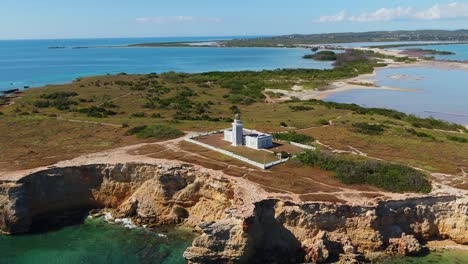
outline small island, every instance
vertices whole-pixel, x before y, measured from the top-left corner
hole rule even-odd
[[[320,51],[314,54],[308,54],[303,56],[304,59],[312,59],[322,61],[335,61],[337,60],[337,56],[335,52],[326,50],[322,51]]]

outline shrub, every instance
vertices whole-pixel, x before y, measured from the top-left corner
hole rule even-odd
[[[329,125],[329,121],[325,119],[319,119],[316,123],[320,125]]]
[[[289,153],[285,151],[280,151],[282,152],[279,152],[281,159],[291,158],[289,157],[293,156]],[[274,153],[277,154],[279,153]]]
[[[82,113],[86,113],[88,117],[102,118],[106,117],[110,115],[116,115],[117,113],[113,111],[105,109],[106,108],[93,106],[92,107],[79,109],[78,112]]]
[[[139,138],[144,139],[150,138],[163,139],[170,139],[179,137],[185,134],[181,131],[177,129],[171,127],[160,125],[154,125],[152,126],[141,126],[135,127],[127,131],[126,135],[135,135]]]
[[[242,95],[236,94],[232,94],[228,96],[227,101],[228,99],[231,103],[238,104],[249,105],[254,103],[256,101],[250,97]]]
[[[322,169],[334,172],[336,177],[345,184],[367,184],[381,188],[387,191],[403,193],[404,192],[413,192],[426,193],[430,192],[432,188],[430,183],[425,174],[415,169],[402,165],[372,160],[353,160],[326,152],[308,150],[295,156],[305,165],[310,166],[316,166]]]
[[[448,122],[436,119],[432,117],[426,118],[421,118],[411,115],[410,115],[404,120],[410,122],[414,127],[419,128],[435,129],[452,130],[456,131],[457,130],[462,130],[466,131],[466,128],[461,125]]]
[[[105,102],[103,105],[102,103],[102,107],[109,108],[118,108],[119,106],[110,101]]]
[[[35,107],[42,108],[46,108],[50,106],[50,102],[47,100],[38,100],[33,103],[33,104]]]
[[[161,118],[162,117],[160,113],[153,113],[152,115],[151,113],[151,118]]]
[[[53,99],[66,98],[78,96],[78,93],[74,92],[53,92],[55,93],[46,94],[42,94],[40,97],[40,98],[47,99]]]
[[[453,136],[447,136],[447,139],[453,141],[463,143],[468,143],[468,139],[463,137]]]
[[[383,134],[385,126],[381,125],[377,125],[365,123],[355,123],[352,125],[354,129],[352,129],[356,132],[368,135],[378,135]]]
[[[337,56],[335,52],[331,51],[323,50],[325,51],[316,52],[318,53],[303,56],[303,58],[307,59],[311,59],[323,61],[333,61],[337,60]]]
[[[313,107],[300,105],[298,106],[291,105],[290,104],[289,109],[294,112],[305,111],[309,111],[314,109]]]
[[[231,112],[234,114],[239,114],[241,113],[240,110],[237,105],[232,105],[230,108]]]
[[[288,127],[288,124],[284,122],[280,122],[280,126],[283,127]]]
[[[133,113],[129,116],[131,117],[138,118],[142,118],[146,116],[146,114],[142,112],[136,112],[138,113]]]
[[[411,129],[406,129],[406,131],[418,137],[426,138],[435,139],[435,137],[431,135],[424,132],[416,131],[415,129],[409,128]]]
[[[314,138],[310,136],[302,134],[300,134],[294,131],[290,131],[286,133],[275,133],[272,135],[274,139],[279,140],[291,142],[301,143],[304,144],[314,141]]]

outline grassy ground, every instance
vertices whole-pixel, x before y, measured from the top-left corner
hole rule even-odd
[[[2,170],[13,170],[53,164],[57,161],[71,158],[83,154],[157,139],[140,139],[135,136],[126,136],[127,131],[138,126],[165,126],[187,131],[208,131],[229,127],[235,112],[240,111],[245,127],[265,132],[284,132],[293,130],[311,136],[317,140],[334,148],[345,150],[357,149],[371,156],[422,168],[434,172],[460,174],[462,168],[468,172],[468,150],[467,143],[447,139],[452,135],[467,138],[466,133],[431,130],[413,127],[409,121],[401,120],[378,114],[359,114],[351,109],[338,109],[316,102],[305,102],[265,103],[257,94],[248,100],[233,103],[231,95],[242,96],[250,90],[239,92],[249,80],[261,80],[262,84],[289,87],[297,80],[303,80],[312,72],[299,71],[278,72],[278,80],[272,72],[248,73],[249,78],[236,87],[235,73],[226,73],[229,82],[223,79],[223,73],[211,74],[118,75],[83,78],[70,84],[49,86],[42,88],[28,90],[10,106],[0,108],[0,165]],[[263,173],[249,174],[249,177],[272,188],[285,185],[289,189],[304,193],[312,192],[315,187],[310,184],[310,168],[303,168],[296,165],[286,164],[272,170],[278,173],[285,173],[291,176],[272,181]],[[194,161],[227,169],[224,163],[237,164],[241,162],[206,151],[206,159],[198,161],[199,157],[184,156],[186,163]],[[380,134],[367,135],[355,130],[355,123],[382,124],[385,130]],[[154,153],[155,157],[178,158],[177,153],[168,151],[163,153]],[[59,99],[48,99],[55,93],[72,93],[78,94]],[[329,177],[316,172],[313,181],[330,181]],[[332,120],[333,126],[322,126],[320,120]],[[457,184],[464,186],[466,180],[458,179]],[[48,107],[41,105],[44,100],[50,100]],[[431,136],[425,138],[419,131]],[[253,91],[260,89],[252,86]],[[238,175],[244,172],[234,171]]]

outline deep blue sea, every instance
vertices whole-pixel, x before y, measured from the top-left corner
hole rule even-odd
[[[220,71],[255,70],[286,68],[314,68],[323,69],[332,67],[331,62],[321,62],[302,59],[303,55],[310,53],[308,49],[264,48],[182,48],[172,47],[150,48],[101,48],[105,46],[112,46],[154,42],[207,41],[234,38],[206,37],[204,38],[148,38],[126,39],[89,39],[67,40],[36,40],[0,41],[0,91],[15,88],[21,88],[25,86],[35,87],[50,84],[57,84],[69,82],[78,77],[96,75],[114,74],[122,72],[131,73],[143,73],[175,71],[192,73],[197,72]],[[73,47],[102,47],[98,48],[73,49]],[[67,48],[61,49],[47,49],[58,46]]]

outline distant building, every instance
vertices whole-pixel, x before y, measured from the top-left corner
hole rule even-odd
[[[231,142],[233,146],[244,146],[255,149],[264,149],[271,148],[273,145],[272,141],[272,136],[268,134],[261,133],[257,131],[249,130],[244,130],[242,120],[241,122],[240,117],[237,113],[231,129],[226,129],[224,132],[224,140]]]

